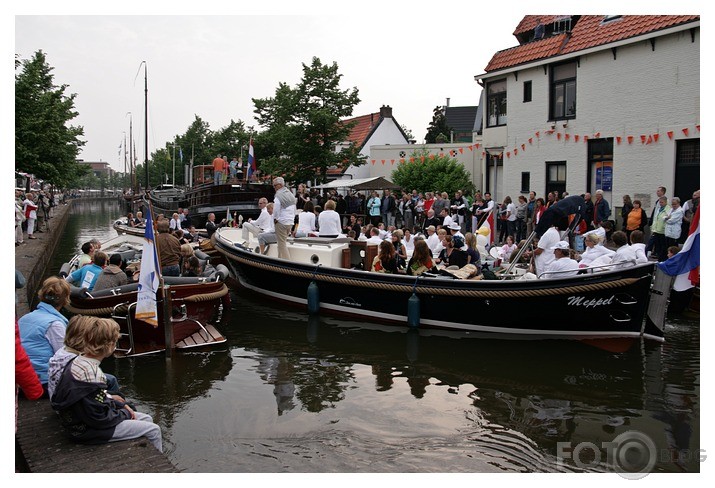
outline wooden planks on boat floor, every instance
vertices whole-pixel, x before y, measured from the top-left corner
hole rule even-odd
[[[30,472],[45,473],[177,473],[178,469],[144,437],[131,440],[95,445],[86,445],[74,443],[66,436],[56,415],[52,408],[48,399],[44,398],[36,401],[19,399],[16,439],[16,448],[20,449],[22,453],[16,453],[16,457],[23,457]]]
[[[211,342],[207,341],[206,333],[202,331],[193,334],[180,341],[176,345],[177,348],[188,348],[201,346],[216,343],[225,342],[226,339],[222,335],[212,324],[208,324],[204,326],[211,336]]]

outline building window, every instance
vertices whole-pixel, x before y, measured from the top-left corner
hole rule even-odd
[[[572,119],[576,117],[576,62],[552,66],[551,75],[551,106],[550,120],[555,120]]]
[[[560,161],[558,162],[546,162],[546,182],[545,195],[553,191],[557,191],[559,195],[562,195],[564,191],[566,191],[566,161]]]
[[[523,102],[531,102],[532,100],[532,81],[525,81],[523,84]]]
[[[501,80],[488,84],[487,114],[488,114],[487,126],[489,127],[505,125],[507,121],[507,99],[506,80]]]
[[[521,188],[520,192],[523,193],[529,193],[530,183],[530,172],[522,172],[521,175]]]

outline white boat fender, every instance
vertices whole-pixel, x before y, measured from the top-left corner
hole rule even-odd
[[[408,300],[407,307],[407,318],[408,324],[411,328],[415,328],[419,327],[420,321],[420,300],[415,292],[419,276],[417,276],[413,288],[413,292],[411,296]]]
[[[64,263],[61,267],[59,274],[60,277],[65,278],[69,275],[71,267],[70,263]]]

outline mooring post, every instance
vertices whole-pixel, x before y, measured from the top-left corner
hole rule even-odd
[[[170,287],[165,285],[162,288],[163,301],[162,299],[164,332],[165,344],[165,355],[167,359],[172,358],[174,351],[174,338],[172,320],[172,313],[171,294]]]

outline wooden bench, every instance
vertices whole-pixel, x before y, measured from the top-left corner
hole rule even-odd
[[[18,459],[24,459],[25,468],[31,472],[44,473],[177,473],[178,469],[144,437],[126,441],[94,445],[75,444],[66,435],[48,399],[44,398],[36,401],[20,399],[19,404],[16,439],[16,465]]]

